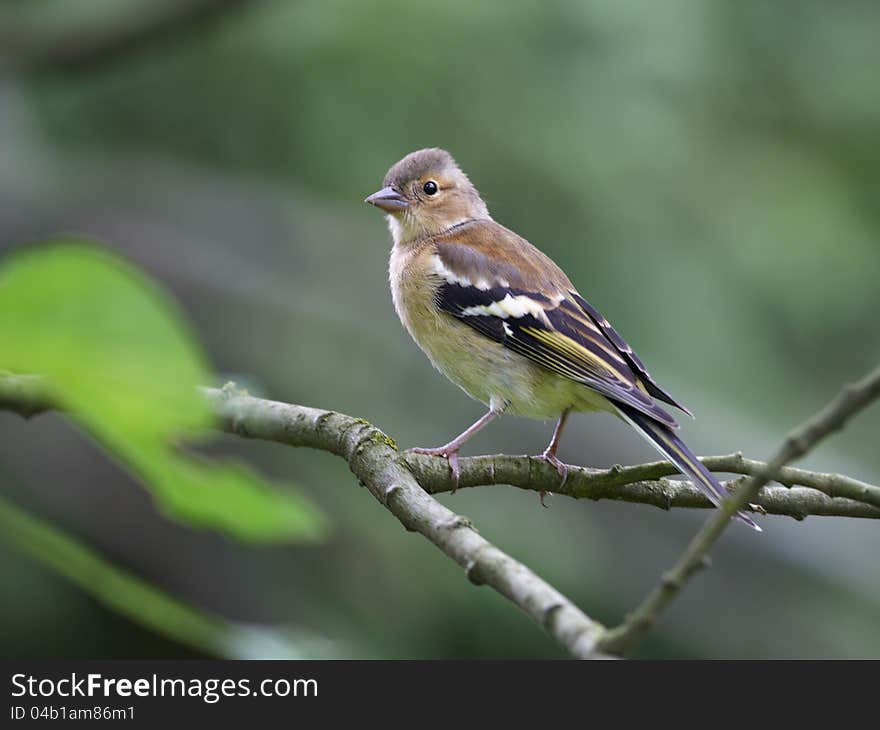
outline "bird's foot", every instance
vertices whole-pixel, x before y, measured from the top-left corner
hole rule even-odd
[[[453,495],[458,488],[460,473],[458,459],[459,448],[447,445],[434,448],[428,448],[414,447],[407,450],[410,453],[431,456],[439,456],[447,459],[451,472],[453,480],[453,488],[450,493]]]
[[[546,451],[541,454],[534,457],[534,458],[545,462],[554,467],[562,480],[560,486],[564,485],[568,474],[568,465],[563,462],[553,453]]]
[[[533,458],[546,462],[555,468],[561,479],[560,487],[564,485],[567,479],[568,471],[568,466],[563,462],[551,451],[545,450],[543,453]],[[539,493],[539,499],[542,506],[547,507],[549,506],[544,502],[548,492],[541,490]]]

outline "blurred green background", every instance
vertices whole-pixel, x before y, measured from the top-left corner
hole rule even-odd
[[[397,158],[424,145],[449,148],[484,195],[494,216],[548,252],[637,349],[655,376],[698,414],[682,431],[697,452],[767,456],[786,431],[880,359],[880,89],[880,5],[862,0],[782,2],[558,0],[480,3],[347,0],[215,2],[140,0],[0,0],[0,250],[66,232],[95,237],[161,282],[180,302],[217,372],[267,396],[367,417],[405,446],[443,443],[483,411],[432,370],[397,322],[387,289],[388,234],[382,217],[362,203]],[[356,484],[343,461],[328,455],[223,437],[211,452],[236,455],[276,481],[295,481],[329,517],[334,530],[322,545],[258,547],[168,521],[133,478],[56,413],[25,420],[0,412],[0,493],[139,579],[237,627],[226,656],[280,656],[280,633],[309,655],[400,658],[559,657],[562,651],[491,590],[472,588],[458,568],[420,537],[407,533]],[[763,518],[763,535],[733,526],[715,552],[713,569],[698,577],[637,653],[645,657],[880,657],[880,534],[873,520]],[[473,489],[440,498],[602,622],[616,623],[678,555],[706,514],[556,498],[542,510],[535,495],[510,489]],[[44,566],[0,543],[0,654],[5,658],[202,656],[207,643],[160,635],[124,619]],[[597,466],[655,460],[647,446],[613,418],[595,414],[574,419],[559,454],[572,463]],[[878,483],[880,409],[874,408],[807,458],[805,465]],[[476,438],[469,452],[535,453],[544,447],[552,425],[506,418]]]

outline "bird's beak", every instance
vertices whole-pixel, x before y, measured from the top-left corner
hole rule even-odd
[[[400,193],[389,186],[378,191],[367,197],[364,202],[371,204],[389,213],[402,210],[408,207],[409,203],[406,200]]]

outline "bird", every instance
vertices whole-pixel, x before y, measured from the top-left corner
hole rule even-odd
[[[631,346],[579,292],[559,266],[527,240],[494,220],[479,192],[448,151],[438,148],[414,150],[390,167],[379,190],[363,201],[385,212],[393,243],[389,264],[389,279],[394,307],[405,329],[437,370],[489,410],[450,442],[435,448],[413,448],[408,451],[447,459],[455,485],[459,479],[458,455],[463,444],[502,414],[557,421],[549,444],[537,458],[553,466],[564,481],[569,468],[556,454],[570,413],[606,410],[625,420],[718,507],[728,493],[675,432],[679,425],[663,404],[693,415],[655,381]],[[760,527],[741,511],[735,518],[760,532]]]

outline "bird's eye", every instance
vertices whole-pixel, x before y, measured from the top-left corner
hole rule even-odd
[[[438,191],[438,186],[436,182],[430,180],[424,183],[423,188],[424,192],[429,196],[435,195]]]

